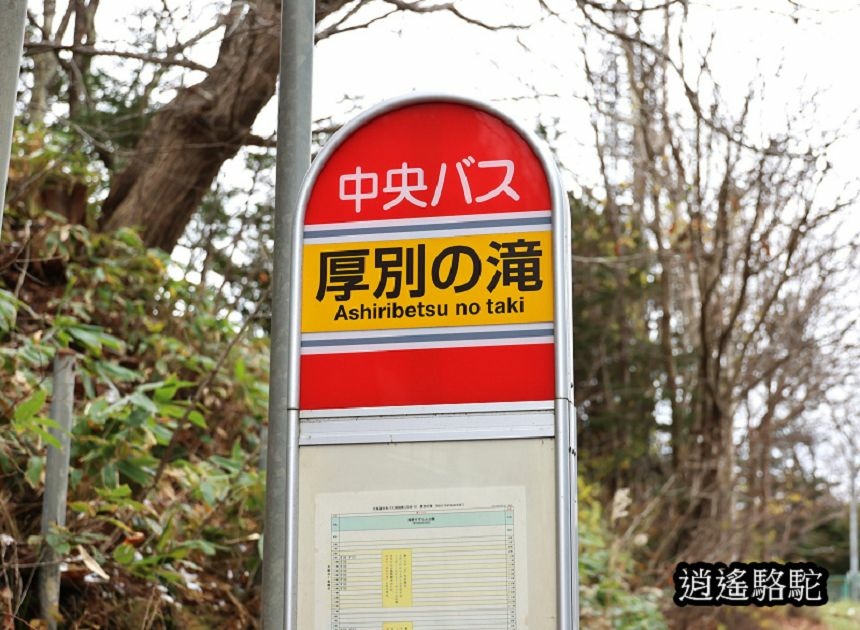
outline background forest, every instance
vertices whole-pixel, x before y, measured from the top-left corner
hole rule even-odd
[[[49,547],[65,562],[59,618],[70,628],[246,628],[259,626],[273,207],[274,139],[257,134],[255,123],[276,91],[280,2],[161,0],[128,7],[127,24],[135,41],[117,41],[100,20],[100,0],[32,0],[28,17],[17,121],[0,243],[0,629],[41,627],[34,576]],[[841,575],[848,571],[847,508],[838,476],[857,467],[851,396],[856,362],[856,182],[834,173],[829,152],[845,130],[841,120],[824,130],[815,117],[819,94],[799,109],[765,109],[769,78],[761,74],[740,96],[725,95],[710,59],[718,31],[705,38],[688,26],[698,7],[686,0],[626,2],[534,0],[535,21],[561,25],[576,43],[578,84],[569,88],[587,107],[588,144],[575,150],[593,176],[584,178],[579,163],[560,163],[570,188],[573,230],[575,395],[578,414],[582,628],[824,628],[826,610],[680,610],[671,605],[671,574],[677,561],[814,561]],[[526,31],[531,27],[477,2],[410,0],[317,0],[317,42],[385,23],[395,15],[444,13],[478,31]],[[52,359],[58,351],[73,353],[77,365],[67,526],[39,535],[45,459],[51,436]],[[771,3],[772,20],[816,20],[816,10],[788,0]],[[571,151],[554,122],[540,116],[529,124],[561,155]],[[314,142],[317,148],[344,120],[335,117],[316,120]]]

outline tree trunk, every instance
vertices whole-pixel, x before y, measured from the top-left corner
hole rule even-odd
[[[172,250],[204,195],[209,189],[223,162],[234,156],[242,145],[258,113],[274,94],[279,64],[278,5],[270,0],[253,6],[240,21],[228,26],[216,63],[206,78],[196,85],[181,89],[171,103],[156,113],[141,138],[127,167],[113,179],[109,195],[103,205],[102,226],[109,231],[124,227],[140,227],[145,245]]]
[[[30,101],[28,105],[28,113],[30,122],[40,126],[44,121],[45,114],[48,108],[48,96],[49,86],[54,78],[58,65],[55,57],[51,53],[34,56],[33,65],[33,75]],[[53,25],[56,9],[56,0],[45,0],[43,7],[43,12],[41,28],[41,41],[50,41],[53,37]]]
[[[180,89],[172,102],[155,113],[124,170],[113,179],[109,194],[102,207],[102,227],[107,230],[129,227],[140,227],[145,245],[170,251],[174,247],[224,162],[234,156],[246,141],[257,115],[274,94],[279,70],[279,41],[280,1],[262,0],[248,5],[245,15],[228,22],[217,61],[204,80],[195,85]],[[318,2],[317,16],[318,20],[345,4],[346,0]],[[241,12],[243,4],[233,3]]]

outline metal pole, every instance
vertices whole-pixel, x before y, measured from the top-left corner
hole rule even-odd
[[[48,446],[46,466],[45,488],[43,498],[41,529],[43,540],[53,525],[65,527],[66,507],[70,454],[70,439],[73,411],[75,375],[75,356],[73,352],[59,350],[54,360],[53,389],[50,416],[60,427],[51,429],[51,434],[60,442],[60,448]],[[41,617],[46,620],[49,628],[55,630],[57,626],[60,586],[59,560],[51,546],[44,544],[43,564],[39,572],[38,587]]]
[[[313,0],[282,0],[282,14],[276,178],[276,202],[270,375],[270,385],[265,530],[263,568],[263,627],[267,630],[296,629],[297,525],[298,417],[295,409],[290,409],[288,398],[291,250],[294,216],[303,178],[310,165],[312,64],[315,25]]]
[[[857,599],[858,595],[858,570],[860,570],[860,564],[858,561],[858,533],[856,480],[857,472],[856,466],[852,463],[850,467],[850,491],[849,514],[849,530],[850,566],[847,578],[849,587],[848,591],[850,599]]]
[[[579,630],[578,532],[576,520],[577,511],[576,429],[573,387],[573,340],[571,327],[573,306],[571,278],[572,262],[569,204],[558,174],[551,161],[546,157],[545,167],[550,183],[553,202],[553,222],[554,272],[556,295],[554,303],[556,370],[555,428],[557,485],[556,495],[558,560],[557,569],[557,630]]]
[[[22,54],[26,9],[26,0],[0,0],[0,232],[2,232],[2,221],[5,204],[5,193],[7,182],[14,118],[14,112],[20,63]]]

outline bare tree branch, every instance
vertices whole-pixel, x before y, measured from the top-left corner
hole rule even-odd
[[[409,2],[405,0],[382,0],[386,3],[395,6],[398,10],[416,13],[425,13],[448,12],[465,22],[491,31],[526,28],[522,25],[508,24],[493,25],[478,19],[467,16],[460,11],[453,2],[430,5],[425,5],[419,1],[413,2]]]
[[[138,60],[161,65],[182,67],[203,72],[207,72],[211,69],[201,64],[188,60],[130,51],[108,50],[96,48],[95,46],[75,45],[65,45],[52,42],[28,42],[24,44],[25,54],[29,56],[64,51],[96,56],[110,56]]]

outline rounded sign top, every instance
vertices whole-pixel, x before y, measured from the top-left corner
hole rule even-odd
[[[297,234],[300,256],[295,269],[301,273],[300,408],[319,412],[342,409],[513,402],[536,403],[542,410],[554,398],[555,298],[554,226],[565,219],[556,170],[543,152],[517,124],[483,104],[453,97],[415,95],[382,104],[355,119],[335,136],[317,158],[303,187]]]
[[[440,101],[409,104],[377,115],[347,136],[330,155],[313,185],[305,216],[305,225],[335,224],[362,221],[421,219],[446,216],[544,211],[551,210],[551,201],[546,174],[540,160],[520,133],[504,120],[487,111],[461,103]]]

